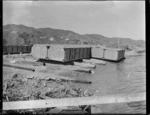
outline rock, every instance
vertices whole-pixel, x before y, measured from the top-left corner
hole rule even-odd
[[[5,94],[7,89],[7,84],[6,82],[3,86],[3,94]]]
[[[84,91],[80,88],[78,89],[77,90],[78,94],[82,97],[84,97]]]
[[[55,108],[53,109],[52,109],[45,113],[50,114],[58,114],[63,110]]]
[[[91,114],[98,114],[102,113],[101,109],[98,107],[94,106],[94,108],[92,105],[91,110]]]
[[[12,77],[12,79],[16,79],[18,76],[18,74],[14,74]]]
[[[70,88],[69,92],[71,95],[78,96],[78,94],[75,90],[71,89]]]
[[[11,60],[8,62],[12,63],[16,63],[16,60]]]
[[[83,95],[87,97],[91,95],[88,91],[89,90],[85,90],[83,94],[85,94]]]

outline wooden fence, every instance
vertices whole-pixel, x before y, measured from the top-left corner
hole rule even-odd
[[[10,45],[12,46],[3,46],[3,54],[13,54],[26,53],[30,53],[31,51],[32,46],[31,45],[29,46],[16,46]]]

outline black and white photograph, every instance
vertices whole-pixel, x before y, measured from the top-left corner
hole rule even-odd
[[[3,37],[2,42],[3,47],[2,84],[2,114],[9,114],[13,113],[18,114],[42,114],[46,115],[61,114],[80,114],[84,115],[103,114],[146,114],[146,34],[145,30],[146,15],[145,11],[146,5],[146,1],[129,1],[131,0],[123,1],[106,0],[100,1],[68,1],[60,0],[54,1],[42,0],[2,0],[3,7],[2,28]]]

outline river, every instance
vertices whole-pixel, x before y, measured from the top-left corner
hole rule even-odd
[[[91,85],[87,84],[88,85],[83,84],[79,84],[83,89],[87,89],[91,92],[96,93],[94,94],[98,96],[105,95],[118,94],[122,94],[139,93],[146,92],[146,77],[145,52],[143,55],[135,56],[127,56],[126,59],[125,59],[118,63],[112,62],[106,62],[106,65],[97,65],[96,69],[94,69],[94,74],[87,74],[79,76],[78,79],[83,79],[92,81],[92,83]],[[131,103],[115,104],[111,104],[99,105],[100,108],[102,112],[107,113],[145,113],[146,111],[146,102],[144,101],[145,102]]]

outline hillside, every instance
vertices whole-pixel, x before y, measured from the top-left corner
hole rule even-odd
[[[119,46],[124,47],[140,46],[141,47],[145,46],[145,42],[142,40],[133,40],[129,38],[119,38],[113,37],[111,38],[96,34],[89,34],[81,35],[72,31],[66,30],[57,29],[47,28],[37,28],[29,27],[22,25],[9,24],[4,26],[3,27],[3,45],[28,45],[36,43],[43,44],[49,43],[50,44],[83,44],[98,44],[105,45],[109,47],[118,47],[118,39],[119,41]]]

